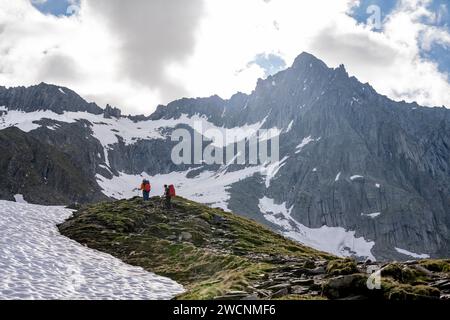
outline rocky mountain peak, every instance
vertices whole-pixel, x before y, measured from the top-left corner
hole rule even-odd
[[[119,108],[113,107],[108,104],[107,105],[104,111],[104,117],[107,118],[120,118],[121,116],[121,111]]]
[[[294,61],[292,68],[296,69],[301,68],[324,68],[328,69],[327,65],[321,60],[317,58],[313,55],[309,53],[305,52],[304,52],[297,56],[297,57]]]
[[[19,110],[27,112],[31,112],[41,110],[47,110],[52,111],[58,114],[62,114],[66,111],[79,112],[87,112],[95,114],[102,114],[103,110],[94,103],[89,103],[76,93],[70,89],[42,82],[38,85],[27,87],[0,88],[0,105],[4,106],[11,110]]]

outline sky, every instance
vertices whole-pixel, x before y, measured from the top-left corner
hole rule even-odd
[[[251,93],[258,80],[288,67],[302,51],[310,52],[333,68],[344,63],[349,73],[363,82],[368,82],[379,92],[395,100],[415,101],[424,106],[450,106],[450,36],[448,0],[172,0],[0,0],[0,86],[27,86],[45,82],[71,88],[89,101],[94,101],[102,107],[111,104],[130,114],[150,114],[159,105],[184,97],[202,97],[216,94],[226,99],[237,92]]]

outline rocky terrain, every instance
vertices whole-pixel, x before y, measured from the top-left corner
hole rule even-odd
[[[138,198],[113,202],[107,202],[82,207],[68,220],[59,226],[61,233],[91,248],[103,251],[121,259],[125,262],[173,279],[184,285],[187,291],[177,299],[253,300],[258,299],[330,299],[429,300],[448,299],[450,292],[450,260],[424,260],[404,262],[378,263],[367,261],[361,264],[351,259],[342,259],[304,246],[283,237],[253,221],[219,209],[214,209],[179,197],[175,199],[173,209],[167,210],[162,207],[160,198],[156,197],[145,203]],[[367,284],[369,276],[375,271],[381,275],[380,287],[370,290]]]

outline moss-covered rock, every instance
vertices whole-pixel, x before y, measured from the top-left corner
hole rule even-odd
[[[414,285],[402,284],[389,281],[383,281],[382,288],[383,298],[387,300],[399,301],[420,300],[426,300],[439,299],[441,293],[438,289],[428,286],[422,285],[412,286]]]
[[[345,275],[336,277],[329,280],[323,285],[323,292],[325,296],[331,299],[338,299],[350,296],[354,296],[358,295],[367,294],[368,289],[366,285],[368,277],[366,274],[362,274],[356,273],[357,274]]]
[[[392,263],[384,267],[381,271],[381,277],[389,277],[401,283],[410,284],[420,284],[424,282],[428,279],[427,274],[422,271],[405,265],[401,265],[400,263]]]
[[[448,260],[422,260],[420,263],[421,267],[422,266],[430,271],[435,272],[450,273],[450,259],[446,259]]]
[[[358,270],[356,261],[351,259],[347,259],[343,260],[337,260],[331,261],[329,262],[326,270],[328,275],[332,276],[343,275],[347,275],[351,274],[358,273]]]

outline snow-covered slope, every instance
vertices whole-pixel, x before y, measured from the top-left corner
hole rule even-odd
[[[155,275],[137,267],[130,266],[111,256],[85,247],[59,234],[55,224],[61,223],[71,215],[71,211],[60,207],[47,207],[22,203],[0,201],[0,299],[74,299],[78,300],[91,299],[169,299],[183,291],[182,286],[169,279]]]
[[[12,110],[8,110],[3,107],[0,111],[4,112],[0,117],[0,130],[13,126],[18,128],[25,132],[30,132],[43,126],[38,121],[46,119],[64,123],[72,123],[76,121],[85,120],[91,124],[94,137],[98,139],[105,148],[118,142],[118,136],[121,137],[126,145],[132,144],[139,140],[148,139],[164,139],[166,138],[162,131],[166,128],[174,128],[180,125],[187,125],[194,129],[201,128],[202,132],[207,139],[214,139],[214,130],[218,130],[225,135],[225,129],[230,136],[235,136],[240,140],[244,139],[250,134],[257,132],[264,124],[266,119],[252,124],[233,128],[226,128],[217,126],[211,122],[204,116],[182,114],[178,119],[170,119],[148,120],[135,122],[126,117],[116,118],[106,118],[102,115],[93,114],[86,112],[66,112],[58,114],[48,110],[43,111],[27,112]],[[219,148],[224,146],[216,141],[215,143]],[[279,134],[280,130],[273,128],[273,131]],[[54,130],[58,128],[52,126],[48,129]]]
[[[325,226],[315,229],[306,227],[292,218],[291,213],[292,208],[288,209],[285,202],[280,205],[275,203],[274,199],[265,197],[259,200],[259,207],[265,218],[272,223],[280,227],[284,235],[308,246],[343,257],[350,257],[356,254],[363,257],[376,260],[371,251],[375,243],[372,241],[368,241],[362,237],[356,237],[354,231],[348,231],[340,227],[331,227]]]

